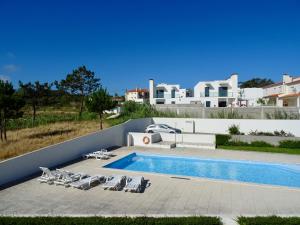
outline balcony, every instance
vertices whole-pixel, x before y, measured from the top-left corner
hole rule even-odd
[[[233,92],[209,92],[209,96],[205,95],[205,92],[201,92],[200,95],[200,97],[233,97]]]

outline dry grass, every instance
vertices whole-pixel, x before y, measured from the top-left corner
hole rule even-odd
[[[11,131],[7,131],[8,138],[8,142],[0,142],[0,160],[2,160],[26,153],[43,147],[57,143],[76,137],[98,130],[99,130],[99,122],[95,121],[79,121],[77,122],[65,122],[55,123],[37,127]],[[104,128],[108,126],[105,123]]]

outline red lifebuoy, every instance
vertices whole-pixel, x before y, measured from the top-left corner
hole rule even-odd
[[[149,144],[150,140],[146,135],[143,139],[143,143],[145,144]]]

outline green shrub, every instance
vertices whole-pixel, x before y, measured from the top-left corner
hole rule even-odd
[[[250,145],[249,143],[249,146],[258,147],[273,147],[273,145],[268,143],[264,141],[253,141],[253,143],[252,141]]]
[[[299,225],[300,223],[300,217],[283,217],[272,216],[268,217],[239,217],[237,222],[241,225]]]
[[[250,146],[250,144],[246,142],[240,141],[230,141],[226,144],[229,146]]]
[[[107,225],[160,225],[220,225],[222,224],[219,218],[215,217],[165,217],[161,218],[145,217],[138,217],[134,218],[124,217],[112,217],[108,218],[100,217],[0,217],[0,224],[11,224],[26,225],[30,224],[33,225],[74,225],[92,225],[96,224]]]
[[[283,148],[287,148],[300,149],[300,141],[288,140],[282,140],[284,141],[280,141],[279,146],[279,147]]]
[[[241,134],[240,131],[240,129],[238,125],[233,125],[235,124],[231,125],[228,129],[230,135],[237,135]]]
[[[218,134],[216,136],[216,144],[217,146],[222,145],[227,145],[231,137],[230,135]]]

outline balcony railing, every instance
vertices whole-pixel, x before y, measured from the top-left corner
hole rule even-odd
[[[223,93],[217,92],[209,92],[209,96],[205,95],[205,92],[201,92],[200,95],[200,97],[233,97],[233,92],[221,92]]]

